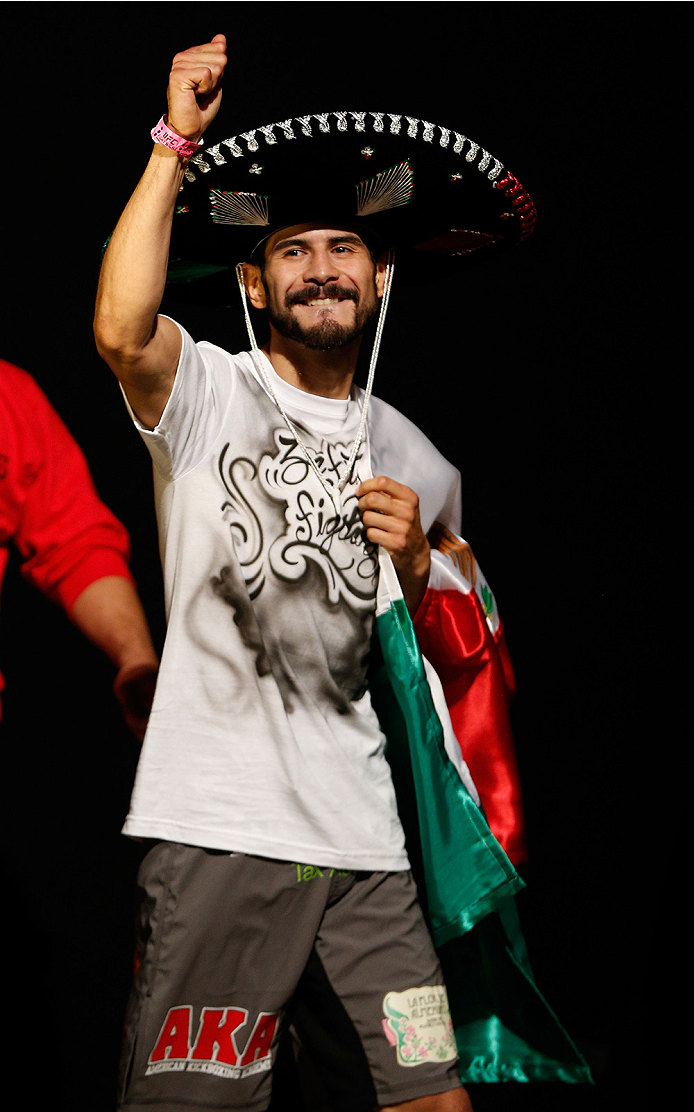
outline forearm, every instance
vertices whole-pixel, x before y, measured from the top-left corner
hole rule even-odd
[[[117,576],[106,576],[92,582],[77,598],[70,612],[71,619],[84,635],[106,654],[119,670],[157,666],[157,658],[152,642],[146,618],[134,585],[127,579]]]
[[[157,313],[164,292],[173,213],[185,170],[183,161],[175,151],[157,142],[145,172],[119,222],[105,255],[98,292],[94,331],[100,352],[117,373],[124,371],[128,382],[145,391],[150,389],[150,380],[138,381],[139,373],[155,371],[159,363],[141,359],[145,349],[161,347],[162,341],[157,334]],[[221,96],[221,81],[226,63],[226,41],[224,35],[216,35],[211,42],[176,55],[173,61],[167,92],[169,125],[174,134],[196,143],[218,111]],[[166,355],[166,338],[175,336],[162,324]]]
[[[149,388],[149,376],[161,366],[161,358],[156,364],[146,358],[146,349],[153,344],[159,348],[167,337],[157,334],[159,326],[157,315],[165,287],[172,219],[179,190],[183,179],[184,167],[177,155],[164,146],[155,145],[150,161],[113,234],[103,260],[98,289],[94,325],[96,342],[100,353],[125,383],[139,389]]]
[[[97,349],[119,379],[138,418],[151,429],[158,424],[172,388],[180,351],[180,332],[173,322],[157,315],[165,287],[172,218],[184,170],[177,155],[164,146],[155,145],[149,164],[114,232],[103,261],[98,291],[94,326]]]
[[[177,326],[158,314],[165,287],[172,221],[185,167],[177,152],[157,143],[144,173],[115,230],[104,257],[98,290],[94,326],[97,349],[122,383],[129,400],[140,420],[151,428],[158,424],[172,388],[182,341]],[[179,137],[197,143],[218,111],[221,98],[221,82],[226,62],[226,39],[221,33],[206,44],[175,55],[167,89],[169,130]]]

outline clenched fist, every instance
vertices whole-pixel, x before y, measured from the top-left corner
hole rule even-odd
[[[226,37],[219,33],[208,43],[187,50],[176,55],[173,61],[167,94],[168,102],[168,126],[186,139],[198,141],[216,115],[220,105],[222,92],[221,83],[227,61],[226,48]]]
[[[384,475],[365,480],[357,491],[358,503],[368,540],[383,546],[391,556],[402,588],[405,601],[411,614],[415,613],[425,593],[428,583],[431,563],[429,542],[422,529],[419,513],[419,499],[416,493],[409,488]]]

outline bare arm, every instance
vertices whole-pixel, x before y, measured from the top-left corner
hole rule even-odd
[[[154,691],[158,663],[145,615],[134,585],[129,580],[119,576],[106,576],[92,582],[76,599],[70,611],[71,620],[92,642],[108,656],[118,669],[114,687],[128,725],[139,738],[143,737]]]
[[[419,513],[419,499],[416,493],[409,488],[385,476],[379,476],[364,481],[358,491],[359,506],[369,541],[383,546],[392,558],[409,612],[413,617],[422,600],[428,585],[431,562],[429,542],[422,529]]]
[[[172,322],[157,315],[164,291],[172,221],[185,166],[177,154],[162,145],[155,145],[147,168],[116,227],[103,260],[97,296],[94,326],[97,349],[122,383],[132,407],[142,422],[152,428],[160,419],[173,384],[180,351],[180,333]],[[185,138],[197,141],[218,111],[221,98],[221,81],[226,63],[226,38],[218,34],[211,42],[175,55],[168,86],[168,126]]]

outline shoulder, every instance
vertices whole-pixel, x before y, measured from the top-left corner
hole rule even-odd
[[[45,434],[46,429],[51,431],[57,428],[63,429],[63,423],[46,395],[30,373],[4,360],[0,360],[0,402],[3,412],[3,425],[16,427],[21,430],[23,435],[34,439]]]
[[[33,377],[26,371],[12,364],[0,359],[0,394],[10,403],[22,403],[25,398],[29,398],[33,401],[40,399],[43,404],[49,404],[45,396]]]
[[[207,341],[201,341],[196,346],[202,357],[207,363],[239,379],[247,381],[256,381],[257,375],[251,353],[246,351],[233,353],[219,346]]]
[[[178,372],[190,370],[194,365],[205,368],[214,375],[247,377],[248,374],[252,374],[253,364],[250,352],[241,352],[233,354],[219,345],[206,340],[195,341],[179,322],[173,321],[181,333],[182,343]]]
[[[198,355],[202,356],[206,361],[214,363],[227,362],[235,359],[233,355],[220,346],[206,340],[195,340],[181,322],[165,314],[159,314],[161,318],[171,322],[178,330],[181,336],[181,351],[180,362],[187,357]]]
[[[212,405],[218,415],[221,410],[226,410],[236,396],[240,384],[249,378],[249,364],[252,368],[252,361],[249,353],[233,354],[220,346],[207,340],[195,340],[179,322],[171,321],[181,333],[181,350],[169,397],[158,426],[166,425],[175,413],[177,420],[194,414],[210,416]]]
[[[392,406],[376,397],[370,400],[369,431],[372,470],[374,474],[385,474],[415,491],[419,497],[422,521],[426,531],[435,520],[442,520],[457,532],[459,527],[460,472],[436,447],[428,437],[409,419]]]
[[[369,427],[372,449],[380,458],[391,460],[404,470],[414,473],[420,472],[422,466],[433,467],[442,474],[452,479],[460,473],[442,454],[425,434],[409,419],[392,406],[379,398],[372,397],[370,403]],[[398,479],[397,475],[391,477]]]

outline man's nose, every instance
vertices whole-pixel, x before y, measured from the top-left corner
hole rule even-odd
[[[323,285],[329,282],[337,280],[337,268],[333,258],[329,251],[314,251],[308,259],[304,275],[305,282],[313,282],[319,285]]]

